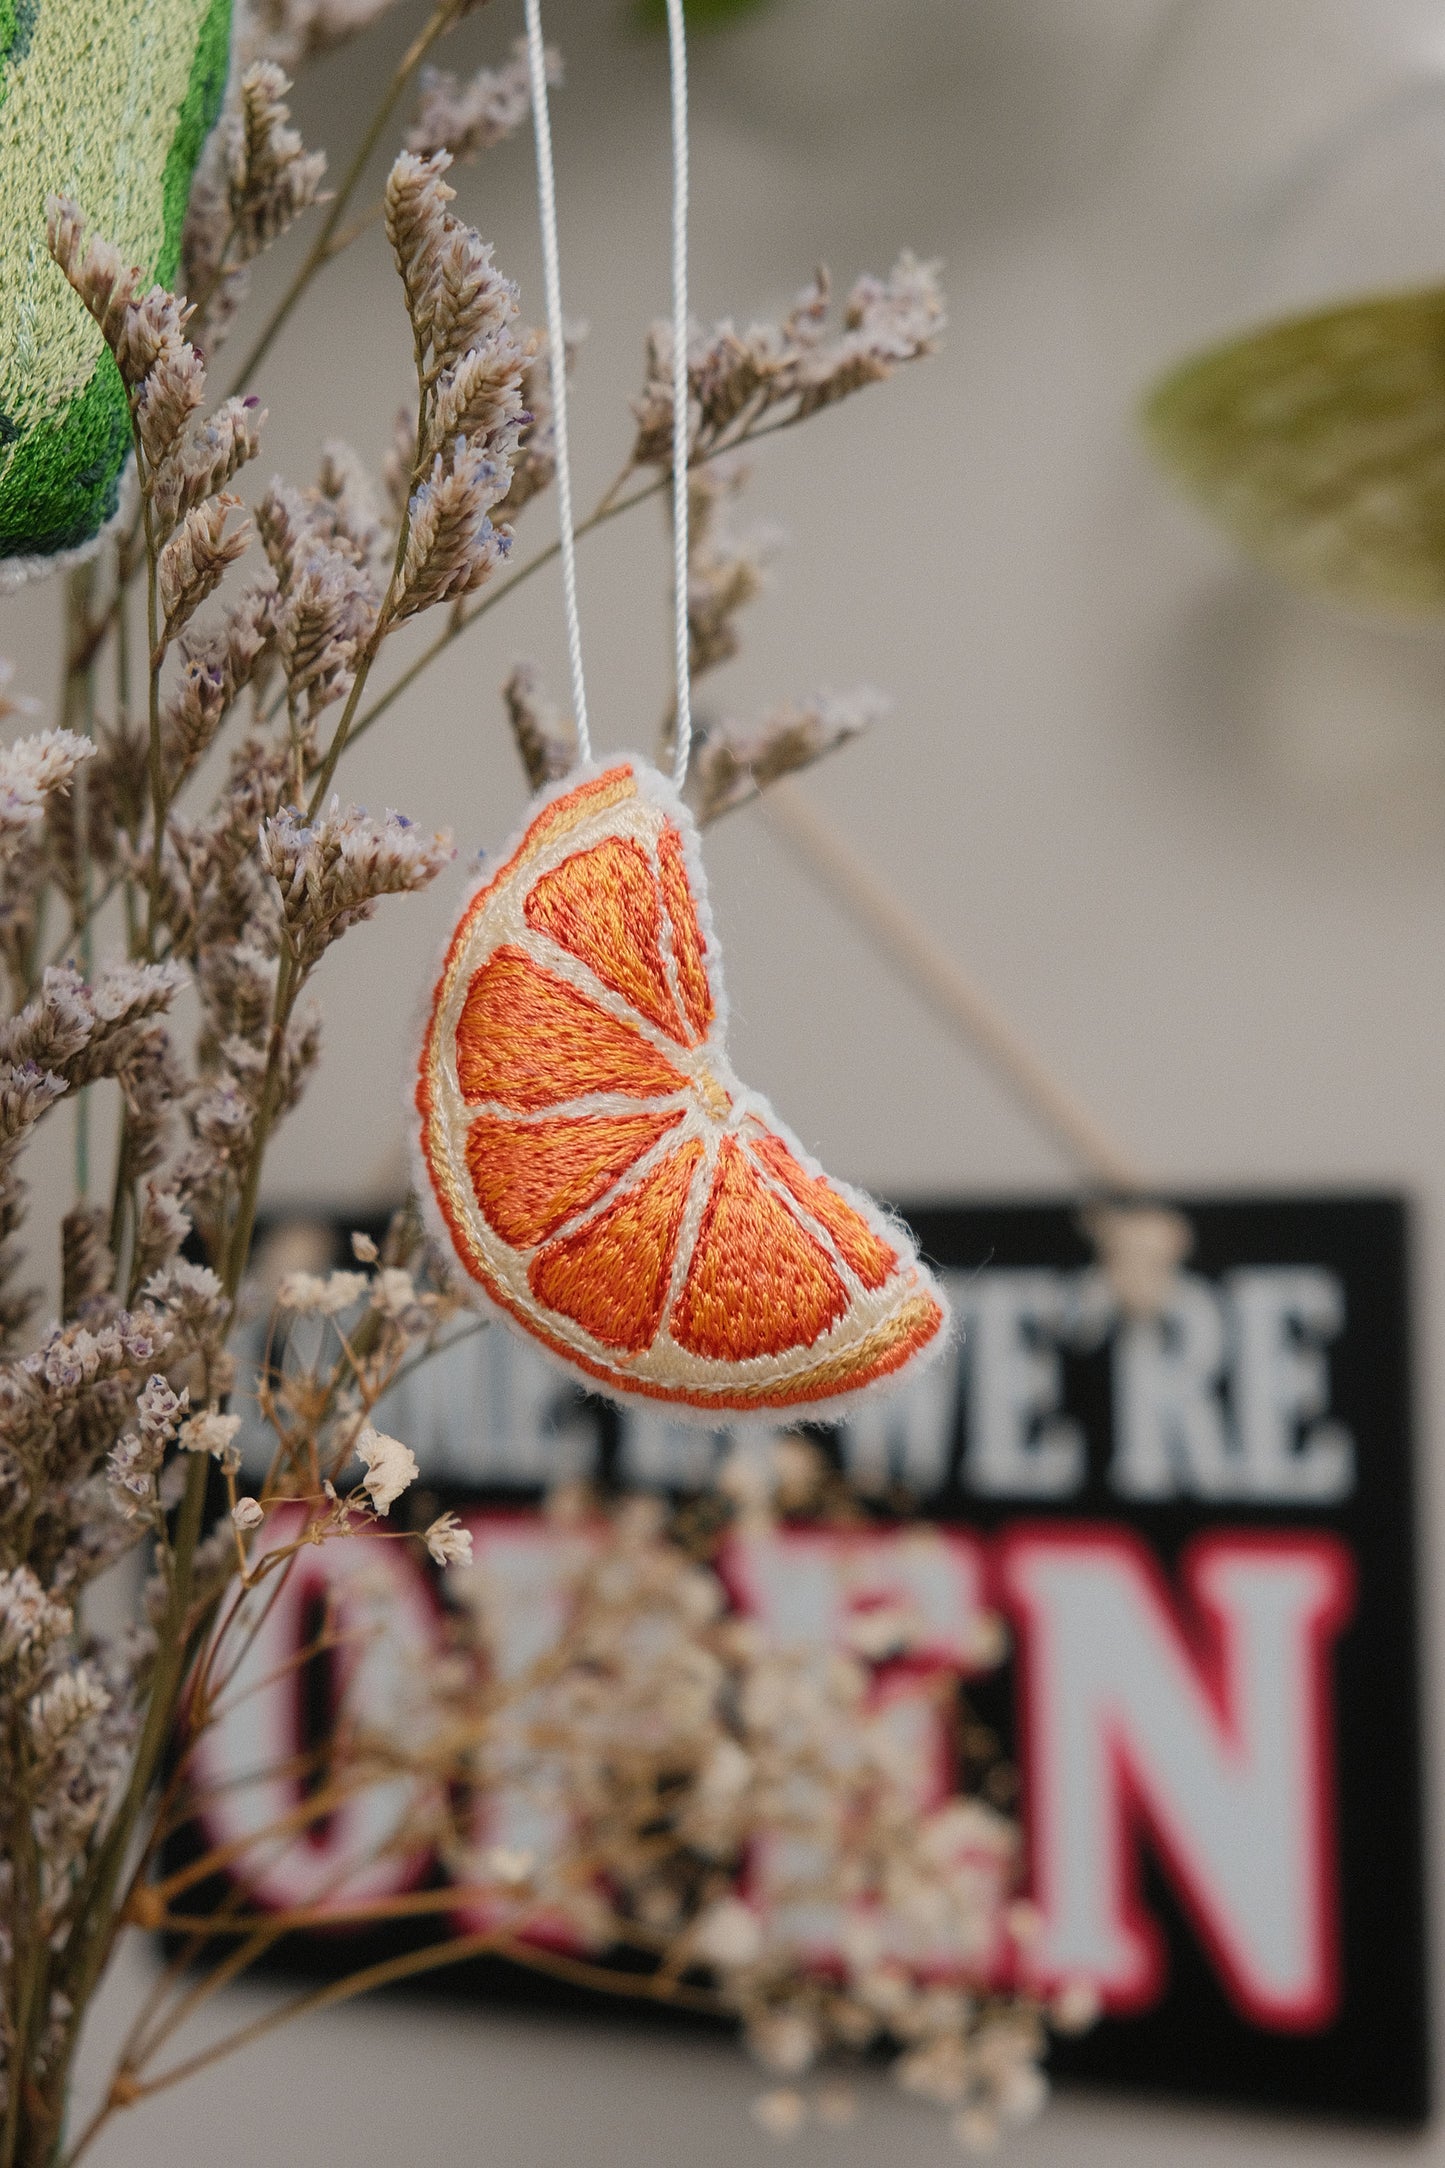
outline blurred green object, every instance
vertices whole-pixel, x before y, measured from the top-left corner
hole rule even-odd
[[[1445,288],[1362,299],[1271,325],[1184,361],[1147,393],[1141,419],[1155,455],[1187,493],[1222,525],[1245,553],[1293,585],[1370,614],[1421,618],[1445,613]]]
[[[771,4],[771,0],[685,0],[685,16],[688,28],[694,30],[711,30],[756,12]],[[634,0],[634,12],[639,25],[650,30],[666,30],[666,0]]]

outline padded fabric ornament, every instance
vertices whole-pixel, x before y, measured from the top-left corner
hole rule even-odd
[[[489,1298],[538,1341],[603,1388],[707,1413],[820,1407],[893,1375],[940,1338],[945,1305],[905,1234],[863,1196],[827,1180],[759,1095],[741,1085],[727,1062],[723,989],[694,822],[674,788],[646,763],[630,755],[604,768],[579,769],[535,804],[524,834],[463,910],[435,990],[415,1091],[425,1175],[460,1261]]]
[[[154,280],[173,282],[194,168],[223,98],[229,58],[231,0],[0,0],[0,593],[31,576],[75,561],[115,513],[131,438],[124,387],[97,325],[50,258],[45,243],[45,203],[51,193],[72,195],[93,228]]]

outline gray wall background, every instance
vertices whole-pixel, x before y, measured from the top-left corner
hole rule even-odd
[[[954,319],[945,356],[759,452],[750,508],[792,536],[721,693],[745,717],[782,695],[869,678],[895,695],[894,720],[805,786],[1163,1181],[1183,1185],[1397,1184],[1419,1199],[1427,1560],[1440,1556],[1445,1383],[1445,643],[1327,617],[1245,573],[1151,476],[1132,433],[1130,403],[1149,370],[1198,339],[1281,307],[1393,280],[1437,277],[1445,263],[1445,32],[1422,0],[776,0],[743,28],[695,44],[694,282],[701,315],[775,313],[821,258],[843,283],[907,245],[945,258]],[[100,2158],[113,2163],[324,2161],[705,2168],[772,2157],[745,2111],[759,2080],[734,2052],[453,2011],[371,2007],[298,2027],[123,2120]],[[753,814],[716,830],[708,852],[736,1019],[734,1057],[832,1168],[896,1194],[1051,1191],[1066,1170],[879,957],[836,917]],[[593,501],[624,455],[644,323],[666,307],[666,54],[630,31],[619,0],[555,0],[547,24],[570,69],[555,105],[567,309],[592,324],[575,390],[579,503]],[[274,1194],[362,1202],[392,1190],[415,1017],[460,885],[387,910],[326,967],[327,1070],[275,1150]],[[541,580],[449,657],[355,756],[351,794],[457,830],[464,852],[503,840],[525,798],[495,690],[516,655],[537,654],[560,695],[566,682],[556,588]],[[390,265],[375,241],[332,270],[258,385],[272,410],[263,465],[307,480],[322,436],[338,431],[379,461],[409,357]],[[1445,2160],[1445,2140],[1397,2141],[1128,2104],[1064,2102],[1012,2149],[1020,2168]],[[664,529],[647,511],[586,546],[581,579],[595,735],[604,747],[650,743],[668,688]],[[541,313],[530,144],[522,138],[460,175],[461,201]],[[381,34],[322,66],[296,101],[307,135],[341,153],[421,8],[403,0]],[[952,2153],[941,2121],[878,2090],[853,2131],[798,2141],[797,2160],[926,2162]],[[0,604],[0,643],[36,691],[51,684],[54,593]],[[452,65],[500,56],[521,23],[515,0],[497,0],[459,37]],[[1443,1694],[1436,1604],[1430,1691]]]

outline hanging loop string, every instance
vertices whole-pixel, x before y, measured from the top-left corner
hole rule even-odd
[[[687,777],[692,739],[688,594],[689,530],[688,467],[689,446],[687,225],[689,181],[686,48],[683,0],[666,0],[669,40],[673,178],[672,207],[672,305],[673,416],[672,449],[676,698],[674,780],[680,791]],[[539,0],[524,0],[547,308],[564,603],[579,762],[591,760],[582,656],[567,415],[566,356],[562,314],[555,182]]]
[[[688,254],[687,239],[689,176],[686,49],[683,0],[667,0],[670,66],[673,174],[672,227],[672,336],[673,412],[672,453],[676,699],[674,781],[680,792],[686,781],[691,749],[692,727],[690,692],[689,542]]]
[[[574,522],[568,438],[566,349],[562,313],[556,199],[540,0],[524,0],[549,339],[551,389],[563,589],[578,761],[586,764],[591,758],[578,606]]]

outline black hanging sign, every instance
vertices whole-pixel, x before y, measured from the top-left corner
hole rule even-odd
[[[1093,1980],[1107,2013],[1092,2033],[1058,2045],[1055,2073],[1119,2087],[1412,2125],[1429,2103],[1406,1222],[1398,1200],[1355,1196],[1182,1201],[1195,1246],[1164,1315],[1144,1324],[1119,1317],[1069,1205],[924,1206],[905,1215],[948,1281],[965,1329],[948,1356],[896,1399],[870,1402],[824,1438],[854,1481],[878,1493],[901,1487],[947,1532],[953,1569],[926,1596],[962,1677],[984,1605],[1006,1614],[1014,1659],[968,1693],[1014,1745],[1044,1974]],[[525,1637],[555,1536],[535,1509],[541,1486],[568,1472],[677,1492],[707,1484],[728,1439],[586,1398],[500,1327],[413,1371],[376,1418],[417,1451],[427,1489],[465,1516],[490,1567],[515,1580],[514,1630]],[[738,1599],[824,1636],[839,1620],[826,1539],[786,1528],[754,1557]],[[248,1696],[214,1751],[218,1771],[285,1757],[299,1701],[282,1660],[274,1693]],[[386,1546],[418,1642],[435,1630],[436,1609],[406,1547]],[[288,1946],[287,1965],[330,1972],[359,1958],[334,1930]],[[321,1846],[364,1838],[340,1817],[312,1840],[302,1879],[314,1888]],[[293,1900],[283,1855],[254,1897]],[[354,1547],[332,1544],[306,1555],[319,1573]],[[479,1992],[498,1993],[496,1966],[466,1975]],[[879,1525],[880,1572],[899,1537]],[[530,1999],[571,1992],[529,1981]]]

